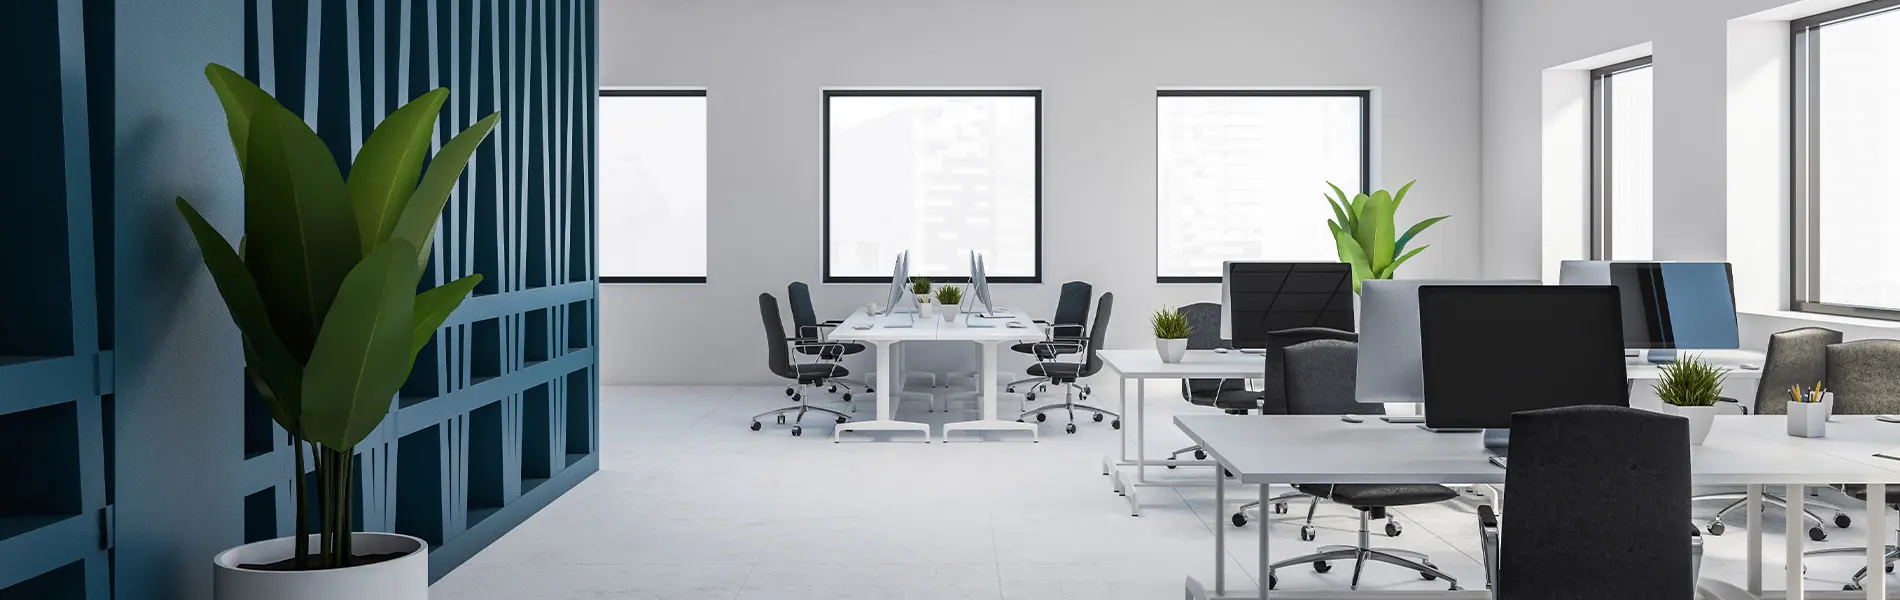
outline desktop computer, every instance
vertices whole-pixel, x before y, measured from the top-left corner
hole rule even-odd
[[[1423,403],[1424,399],[1420,344],[1419,289],[1427,285],[1452,286],[1540,285],[1535,280],[1364,280],[1360,296],[1359,358],[1356,375],[1356,394],[1358,402],[1370,404],[1401,403]],[[1395,423],[1423,423],[1423,417],[1415,415],[1386,415],[1382,420]]]
[[[894,318],[900,311],[899,306],[912,296],[908,293],[908,250],[898,254],[894,262],[894,270],[891,282],[888,288],[886,307],[878,320],[878,325],[884,327],[911,327],[914,323],[916,310],[912,308],[908,317],[904,319]]]
[[[1453,286],[1427,285],[1419,288],[1419,327],[1426,423],[1429,429],[1486,429],[1485,447],[1500,457],[1505,454],[1512,412],[1580,405],[1628,406],[1629,387],[1622,355],[1622,302],[1614,286]]]
[[[995,306],[987,279],[986,268],[982,254],[972,250],[970,254],[970,268],[972,288],[970,311],[986,318],[1009,318],[1013,315],[1005,314]]]
[[[1564,261],[1560,267],[1560,284],[1565,285],[1611,285],[1617,289],[1624,319],[1620,326],[1627,350],[1647,350],[1650,363],[1673,363],[1677,350],[1699,349],[1712,350],[1740,348],[1731,269],[1726,262],[1646,262]]]
[[[1273,263],[1228,261],[1223,266],[1221,338],[1230,340],[1234,348],[1244,350],[1264,350],[1268,332],[1301,327],[1324,327],[1346,331],[1355,330],[1351,266],[1343,263]]]

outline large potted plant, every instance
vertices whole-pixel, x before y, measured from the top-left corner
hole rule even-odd
[[[1721,386],[1729,370],[1706,363],[1695,355],[1679,356],[1675,363],[1664,365],[1661,369],[1661,378],[1653,387],[1658,397],[1672,412],[1689,420],[1690,445],[1702,445],[1710,433],[1720,397]]]
[[[482,278],[473,275],[418,293],[438,218],[469,157],[500,118],[494,113],[447,141],[423,171],[439,109],[449,94],[444,88],[430,91],[392,113],[375,128],[353,159],[346,181],[330,149],[302,120],[239,74],[214,63],[205,72],[223,107],[244,184],[244,229],[235,248],[182,197],[176,201],[242,339],[248,380],[292,442],[295,535],[236,547],[214,557],[215,600],[424,600],[428,592],[427,544],[418,538],[390,533],[352,532],[354,448],[384,421],[419,351]],[[316,509],[306,507],[306,449],[314,464]],[[310,515],[319,515],[313,534]]]
[[[1334,184],[1328,183],[1337,197],[1327,196],[1336,220],[1327,220],[1336,244],[1338,259],[1352,266],[1354,292],[1358,293],[1365,279],[1393,279],[1399,266],[1430,246],[1424,245],[1405,251],[1408,245],[1419,233],[1449,216],[1434,217],[1416,223],[1401,234],[1397,233],[1395,222],[1397,211],[1415,180],[1400,188],[1395,194],[1382,190],[1350,197]]]
[[[1179,363],[1184,358],[1188,340],[1191,334],[1191,327],[1185,314],[1174,308],[1164,308],[1151,316],[1151,322],[1158,354],[1164,363]]]

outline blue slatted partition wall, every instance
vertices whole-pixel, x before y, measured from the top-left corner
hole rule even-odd
[[[478,271],[486,280],[423,352],[388,421],[360,447],[359,528],[410,533],[432,543],[431,575],[437,579],[598,468],[595,269],[592,262],[596,0],[246,0],[245,73],[311,123],[345,165],[382,116],[429,89],[446,86],[453,93],[440,118],[435,147],[489,113],[501,111],[503,120],[471,161],[441,220],[424,286],[432,287]],[[285,437],[261,410],[246,414],[245,539],[260,541],[292,531],[292,459]]]

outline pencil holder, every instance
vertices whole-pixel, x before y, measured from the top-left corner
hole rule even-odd
[[[1818,438],[1825,437],[1827,420],[1829,413],[1827,404],[1820,402],[1792,402],[1787,405],[1787,433],[1791,436],[1809,438]]]

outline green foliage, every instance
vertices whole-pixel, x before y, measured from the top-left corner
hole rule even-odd
[[[1691,407],[1715,405],[1719,401],[1722,384],[1729,370],[1711,364],[1694,355],[1682,355],[1672,364],[1664,365],[1661,369],[1661,379],[1653,387],[1659,399],[1670,405]]]
[[[922,296],[930,294],[932,289],[932,283],[930,279],[926,277],[912,277],[910,280],[910,290],[913,294]]]
[[[946,306],[955,306],[961,304],[963,295],[961,287],[952,285],[947,285],[936,288],[935,296],[939,304]]]
[[[296,544],[300,569],[349,566],[353,451],[386,417],[421,348],[482,279],[475,274],[418,294],[417,289],[444,203],[473,152],[500,118],[493,113],[446,143],[432,161],[429,157],[431,133],[449,91],[436,89],[395,111],[378,125],[353,160],[347,182],[326,144],[299,118],[254,84],[221,65],[207,65],[206,75],[222,105],[245,188],[243,230],[237,250],[182,197],[176,202],[240,334],[246,360],[246,376],[296,445],[296,473],[303,473],[303,441],[310,442],[316,462],[321,541],[319,563],[306,560],[304,544]],[[298,535],[308,532],[302,476],[298,475],[295,513]]]
[[[1191,333],[1191,327],[1185,314],[1173,308],[1164,308],[1152,314],[1151,321],[1155,337],[1162,339],[1187,339]]]
[[[1326,196],[1335,218],[1328,221],[1329,228],[1335,240],[1340,261],[1352,265],[1354,291],[1358,292],[1365,279],[1392,279],[1398,267],[1429,246],[1422,246],[1406,251],[1408,245],[1416,235],[1449,216],[1438,216],[1418,222],[1401,234],[1396,234],[1396,213],[1414,182],[1408,183],[1393,194],[1383,190],[1351,197],[1329,181],[1328,185],[1337,196]]]

